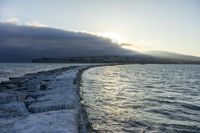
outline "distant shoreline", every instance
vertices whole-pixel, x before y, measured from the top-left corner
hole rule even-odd
[[[127,64],[200,64],[200,61],[190,60],[186,59],[182,59],[164,58],[160,58],[149,56],[142,56],[138,55],[136,56],[91,56],[75,57],[57,58],[43,58],[33,59],[32,62],[35,63],[102,63]]]

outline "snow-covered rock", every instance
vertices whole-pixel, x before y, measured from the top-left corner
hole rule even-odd
[[[1,116],[0,118],[7,117],[13,117],[21,115],[27,114],[29,113],[24,103],[22,102],[12,102],[10,103],[2,104],[0,107],[0,116]]]
[[[77,93],[76,88],[73,83],[73,80],[76,76],[76,70],[73,70],[62,73],[62,74],[55,77],[49,84],[47,89],[43,90],[41,90],[41,93],[44,94],[44,95],[36,99],[36,102],[33,103],[28,106],[29,111],[33,113],[43,112],[55,110],[68,109],[78,108],[79,104],[79,96]]]
[[[80,77],[80,72],[88,67],[87,65],[76,67],[77,66],[70,67],[35,73],[29,74],[24,75],[26,76],[15,78],[10,78],[10,81],[0,84],[0,133],[79,133],[77,132],[83,133],[87,132],[85,117],[85,113],[81,105],[81,101],[79,91],[78,80],[77,76]]]
[[[21,119],[17,119],[13,124],[12,129],[14,129],[15,133],[78,133],[78,111],[74,109],[70,110],[67,110],[53,111],[41,113],[39,113],[28,115],[28,116]]]

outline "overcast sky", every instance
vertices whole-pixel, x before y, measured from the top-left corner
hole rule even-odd
[[[21,25],[41,26],[45,26],[78,32],[82,31],[94,34],[103,35],[113,38],[119,42],[123,42],[131,44],[137,47],[141,50],[147,50],[156,49],[181,53],[200,56],[200,4],[200,0],[98,0],[100,1],[94,0],[0,0],[0,21],[2,22],[17,23]]]
[[[8,62],[12,61],[21,62],[31,61],[32,59],[46,57],[56,57],[60,58],[64,57],[81,56],[86,56],[115,55],[132,55],[138,53],[131,50],[123,49],[120,44],[113,43],[112,40],[87,33],[78,32],[62,30],[48,27],[41,27],[18,25],[11,23],[0,23],[0,61]]]

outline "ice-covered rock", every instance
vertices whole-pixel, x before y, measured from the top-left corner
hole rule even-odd
[[[1,94],[0,92],[0,104],[2,104],[12,102],[17,101],[17,96],[13,93],[6,92],[2,92]]]
[[[0,118],[5,117],[10,117],[22,115],[27,114],[29,113],[24,103],[22,102],[12,102],[10,103],[2,104],[0,107],[0,116],[1,116]]]
[[[0,84],[0,133],[79,133],[86,133],[87,129],[85,118],[86,116],[84,110],[82,110],[81,101],[80,97],[78,84],[80,80],[76,77],[80,75],[80,71],[88,67],[86,66],[73,66],[75,67],[64,68],[41,72],[36,73],[28,74],[22,77],[10,78],[10,81],[6,81]]]
[[[41,113],[38,113],[29,115],[23,119],[18,119],[20,120],[15,121],[12,128],[15,129],[16,133],[78,133],[78,111],[76,110],[61,110],[59,111],[53,111]]]
[[[37,101],[36,100],[33,96],[27,96],[25,102],[25,103],[27,107],[31,104]]]
[[[68,109],[78,108],[79,104],[79,96],[77,93],[76,88],[73,83],[73,80],[76,76],[76,71],[72,70],[74,71],[69,71],[62,73],[62,74],[55,77],[48,86],[49,89],[45,90],[43,90],[43,93],[44,95],[36,99],[36,102],[28,106],[29,111],[33,113],[43,112],[55,110]]]

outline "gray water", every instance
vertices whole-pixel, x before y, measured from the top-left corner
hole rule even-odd
[[[83,75],[83,97],[86,103],[86,109],[89,114],[89,119],[94,129],[98,132],[108,132],[121,133],[121,132],[145,133],[200,133],[200,65],[123,65],[121,66],[108,66],[89,69]]]
[[[45,71],[58,68],[66,67],[74,65],[81,65],[79,64],[73,64],[67,63],[69,64],[65,63],[67,64],[61,63],[0,63],[0,82],[3,81],[8,80],[9,77],[16,77],[23,76],[25,74],[29,73],[33,73],[41,71]]]

